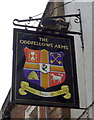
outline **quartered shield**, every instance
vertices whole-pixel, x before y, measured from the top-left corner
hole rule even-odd
[[[64,53],[62,52],[50,52],[44,49],[42,50],[36,50],[30,49],[26,47],[25,46],[24,51],[26,59],[23,70],[24,76],[27,80],[35,84],[44,88],[45,89],[47,89],[49,87],[55,86],[60,84],[64,82],[66,78],[66,74],[64,69],[63,62]]]

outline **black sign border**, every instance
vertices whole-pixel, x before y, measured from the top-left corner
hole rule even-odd
[[[14,28],[14,32],[13,35],[14,33],[13,40],[13,66],[12,70],[13,68],[12,77],[12,94],[11,101],[13,104],[17,104],[30,105],[44,106],[57,107],[64,107],[75,108],[79,108],[79,99],[78,86],[77,79],[76,64],[75,54],[74,41],[74,37],[69,35],[65,35],[59,34],[60,35],[47,33],[45,32],[33,31],[21,29],[18,29]],[[38,35],[43,35],[44,37],[44,35],[52,37],[67,38],[71,39],[71,49],[72,47],[71,51],[72,55],[73,66],[73,70],[74,76],[73,75],[75,82],[74,80],[74,84],[73,82],[75,89],[74,87],[75,92],[74,96],[75,94],[74,100],[75,98],[75,103],[65,103],[64,105],[64,103],[44,101],[30,100],[16,99],[16,95],[15,91],[16,93],[15,87],[16,83],[15,80],[16,82],[16,77],[15,73],[16,73],[17,62],[16,49],[17,35],[19,32],[23,33],[32,34],[30,33]]]

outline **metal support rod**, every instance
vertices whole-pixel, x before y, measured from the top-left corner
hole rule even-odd
[[[79,8],[78,11],[79,9],[79,14],[80,20],[79,18],[80,24],[80,31],[81,35],[80,35],[82,46],[82,51],[84,51],[84,46],[83,33],[82,26],[81,17],[81,13]]]
[[[70,31],[59,30],[55,29],[51,29],[45,28],[45,29],[41,27],[39,27],[31,26],[18,24],[12,23],[16,26],[28,28],[33,28],[46,31],[50,31],[57,32],[65,33],[68,34],[66,33],[71,34],[76,34],[81,35],[81,33],[80,32]]]
[[[72,14],[70,15],[58,16],[50,17],[42,18],[38,18],[34,19],[31,17],[29,17],[29,19],[20,20],[16,19],[13,20],[13,22],[17,21],[18,22],[27,22],[30,21],[28,22],[33,21],[37,20],[35,21],[46,19],[55,19],[60,18],[73,17],[78,17],[80,15],[78,14]]]
[[[29,17],[29,19],[20,20],[16,19],[13,20],[13,24],[16,26],[28,28],[33,28],[46,32],[47,31],[56,32],[60,32],[62,34],[74,34],[72,35],[76,34],[74,35],[80,35],[82,46],[82,51],[84,51],[84,47],[83,34],[82,28],[81,15],[80,9],[77,10],[79,10],[79,14],[75,14],[60,16],[49,17],[43,18],[38,18],[34,19],[31,17]],[[28,22],[33,21],[37,20],[35,21],[41,20],[39,21],[51,20],[59,18],[66,18],[67,17],[75,17],[77,18],[73,21],[76,23],[79,23],[80,25],[80,31],[79,32],[73,31],[66,31],[62,29],[58,30],[60,29],[53,29],[41,27],[30,26],[25,24],[25,25],[19,23],[22,22]]]

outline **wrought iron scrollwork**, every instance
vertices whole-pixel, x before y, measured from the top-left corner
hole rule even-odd
[[[84,46],[83,37],[82,28],[81,17],[80,8],[79,10],[79,14],[75,14],[60,16],[56,16],[44,18],[38,18],[34,19],[31,17],[29,17],[29,19],[20,20],[16,19],[13,20],[13,24],[16,26],[28,28],[34,28],[38,30],[51,31],[55,32],[59,32],[63,34],[75,34],[80,35],[81,39],[82,47],[83,52],[84,50]],[[64,21],[60,21],[62,18],[64,20],[66,18],[70,17],[68,18],[73,17],[75,17],[74,21],[75,23],[79,23],[80,25],[80,31],[68,31],[68,29],[63,29],[69,26],[69,23]],[[60,29],[55,28],[54,30],[54,27],[46,27],[44,26],[48,23],[46,22],[52,22],[51,25],[54,24],[56,24],[58,27],[58,23],[60,27],[61,25]],[[32,21],[40,21],[41,24],[43,24],[37,27],[33,26],[34,25],[30,26],[31,25],[27,23],[29,22],[30,23]],[[26,24],[21,24],[24,23]],[[63,28],[62,26],[63,24]]]
[[[80,23],[80,17],[78,15],[74,20],[75,23]]]

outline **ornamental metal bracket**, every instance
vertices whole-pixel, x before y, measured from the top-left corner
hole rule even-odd
[[[28,28],[34,28],[38,30],[44,31],[44,32],[48,31],[53,32],[59,32],[63,34],[67,34],[80,35],[82,47],[82,51],[84,51],[84,47],[83,34],[82,28],[81,15],[80,9],[77,10],[79,10],[79,14],[75,14],[60,16],[49,17],[41,18],[37,18],[35,19],[31,17],[29,17],[29,19],[20,20],[16,19],[13,20],[13,24],[16,26]],[[69,24],[69,22],[66,22],[65,18],[72,18],[70,17],[74,18],[72,17],[76,18],[74,20],[74,22],[78,24],[79,22],[80,26],[80,31],[70,31],[68,30]],[[34,21],[40,21],[40,23],[38,27],[29,25],[30,21],[31,22]],[[53,27],[56,26],[55,28]]]

